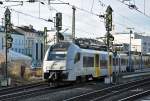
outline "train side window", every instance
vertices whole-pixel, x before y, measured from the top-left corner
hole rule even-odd
[[[80,61],[80,53],[77,53],[75,56],[74,63],[78,63],[76,62]]]
[[[101,59],[100,62],[100,66],[105,67],[107,66],[107,60]]]
[[[83,67],[94,67],[94,57],[83,56]]]

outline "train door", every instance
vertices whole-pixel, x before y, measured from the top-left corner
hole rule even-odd
[[[112,75],[112,69],[113,63],[113,59],[111,54],[109,54],[108,63],[108,74],[111,75]]]
[[[94,59],[94,63],[95,73],[95,77],[99,77],[100,75],[100,61],[99,54],[95,54]]]

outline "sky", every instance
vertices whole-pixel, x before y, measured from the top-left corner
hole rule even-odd
[[[101,37],[105,35],[106,33],[105,28],[104,19],[97,16],[95,15],[104,14],[105,14],[106,9],[109,4],[112,8],[113,10],[113,25],[115,25],[115,31],[117,32],[121,32],[128,31],[126,27],[130,27],[134,28],[134,32],[144,32],[148,35],[150,35],[150,17],[148,17],[140,13],[135,10],[130,9],[125,5],[117,0],[52,0],[50,1],[54,3],[62,1],[68,3],[77,7],[76,10],[76,37],[85,37],[92,38]],[[24,2],[22,6],[17,3],[4,2],[4,4],[0,6],[1,7],[0,12],[0,18],[4,17],[5,8],[2,7],[6,6],[10,6],[12,18],[11,19],[12,23],[16,26],[27,25],[33,25],[34,28],[38,30],[44,30],[44,27],[47,27],[49,30],[54,28],[54,24],[53,23],[42,20],[43,19],[53,19],[53,17],[55,17],[56,12],[62,12],[63,16],[63,24],[62,31],[68,29],[66,32],[71,34],[72,18],[72,6],[70,6],[66,4],[54,4],[48,5],[48,0],[36,0],[39,1],[44,2],[44,5],[42,4],[39,5],[39,2],[33,3]],[[136,4],[137,8],[141,11],[144,12],[144,0],[131,0],[131,2]],[[150,0],[145,0],[145,11],[147,15],[150,15],[149,7],[150,3]],[[11,6],[13,5],[19,5],[17,6]],[[10,0],[8,1],[12,1],[14,0]],[[20,1],[22,0],[18,0],[16,1]],[[28,0],[24,0],[22,1],[26,1]]]

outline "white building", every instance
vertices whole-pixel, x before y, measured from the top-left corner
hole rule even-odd
[[[11,50],[15,51],[16,52],[24,54],[25,52],[25,36],[22,34],[18,32],[14,31],[14,33],[13,31],[11,35],[13,39],[13,42]]]
[[[10,49],[16,52],[24,54],[25,42],[24,38],[26,37],[22,34],[18,32],[17,32],[14,30],[11,34],[12,39],[13,37],[12,47]],[[4,28],[2,27],[0,27],[0,50],[4,51],[5,47],[5,37],[6,33],[4,32]]]
[[[29,27],[27,26],[16,27],[15,29],[17,32],[22,33],[25,37],[24,36],[25,44],[25,54],[32,57],[32,49],[34,42],[36,39],[36,35],[37,33],[36,32],[31,25]]]
[[[25,54],[31,57],[32,57],[32,61],[33,67],[41,66],[43,59],[44,55],[44,51],[43,47],[44,49],[44,43],[43,45],[44,41],[44,32],[35,30],[32,25],[28,25],[30,26],[26,26],[16,27],[15,31],[16,30],[21,33],[26,37],[24,37],[25,43]]]
[[[5,38],[4,29],[1,25],[0,28],[0,50],[3,50],[5,48],[3,47],[5,43]]]
[[[141,34],[143,33],[135,33],[131,34],[131,51],[142,52],[144,54],[150,53],[150,36],[145,36]],[[128,33],[115,33],[114,35],[113,33],[114,39],[114,44],[124,44],[122,43],[130,44],[130,34]]]

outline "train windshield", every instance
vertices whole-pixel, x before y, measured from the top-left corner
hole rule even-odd
[[[62,53],[50,53],[48,56],[47,60],[65,60],[66,56],[66,54]]]

